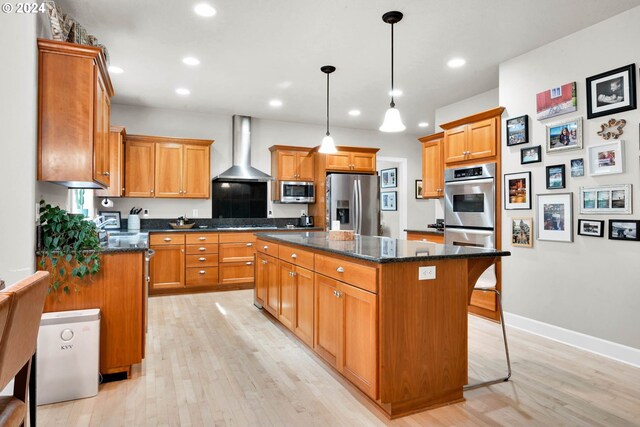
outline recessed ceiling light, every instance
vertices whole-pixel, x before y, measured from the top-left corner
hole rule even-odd
[[[190,94],[190,90],[185,88],[178,88],[174,91],[178,94],[181,95],[188,95]]]
[[[123,73],[125,71],[121,68],[116,66],[110,66],[109,65],[108,70],[110,73],[119,74]]]
[[[462,58],[453,58],[447,62],[447,65],[451,68],[457,68],[461,67],[466,64],[466,60]]]
[[[360,116],[361,112],[360,110],[354,109],[355,110],[351,110],[347,113],[351,116]]]
[[[282,101],[277,99],[274,99],[269,101],[269,105],[273,107],[281,107],[283,105]]]
[[[421,122],[417,124],[419,125],[417,126],[424,128],[429,126],[429,123],[427,122]]]
[[[389,96],[401,96],[403,93],[403,91],[399,89],[394,89],[393,91],[389,91]]]
[[[192,66],[195,66],[200,64],[200,62],[197,58],[193,57],[184,57],[182,61],[184,64]]]
[[[213,7],[206,3],[198,3],[194,8],[195,13],[201,16],[206,17],[210,17],[214,16],[217,12],[216,11]]]

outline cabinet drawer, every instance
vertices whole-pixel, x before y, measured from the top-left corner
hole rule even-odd
[[[377,293],[377,269],[373,267],[369,267],[351,262],[317,254],[315,256],[315,271],[319,273],[333,278],[371,292]]]
[[[279,258],[285,262],[305,268],[313,271],[314,265],[314,257],[313,253],[303,250],[299,248],[289,247],[291,246],[279,245]]]
[[[257,240],[255,244],[255,247],[256,251],[273,256],[277,257],[278,255],[279,245],[271,242],[261,240]]]
[[[218,282],[218,267],[192,267],[186,269],[186,286],[193,286],[216,285]]]
[[[228,262],[254,261],[255,248],[252,243],[226,243],[219,245],[219,261],[223,263]]]
[[[185,252],[189,255],[200,254],[214,253],[218,253],[218,244],[214,243],[213,244],[198,244],[196,245],[192,244],[186,246],[187,251]]]
[[[254,262],[250,261],[243,262],[223,263],[219,264],[219,284],[231,284],[254,283]]]
[[[185,243],[185,235],[182,233],[161,233],[155,234],[156,233],[149,235],[149,242],[150,246],[157,245],[181,245]]]
[[[188,233],[184,235],[186,239],[186,244],[193,244],[214,243],[218,243],[218,233]]]
[[[186,255],[186,264],[187,268],[192,267],[213,267],[218,266],[218,254],[201,254],[197,255]]]
[[[238,233],[232,232],[228,233],[219,233],[219,243],[239,243],[244,242],[254,243],[257,239],[254,232],[240,232]]]

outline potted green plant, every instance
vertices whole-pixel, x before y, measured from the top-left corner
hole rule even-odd
[[[42,234],[42,247],[40,254],[39,266],[49,271],[51,275],[51,284],[48,292],[56,292],[61,288],[66,294],[70,293],[69,281],[74,277],[81,279],[89,278],[100,270],[100,260],[99,253],[100,247],[97,226],[91,221],[85,220],[83,216],[71,214],[57,206],[53,206],[41,200],[39,209]],[[79,290],[77,283],[81,282],[76,280],[75,291]]]

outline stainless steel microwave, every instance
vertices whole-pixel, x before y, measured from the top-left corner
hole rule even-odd
[[[315,186],[314,182],[283,181],[279,181],[280,197],[280,203],[315,203]]]

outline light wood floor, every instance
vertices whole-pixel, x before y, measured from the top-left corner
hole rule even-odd
[[[38,407],[38,425],[43,426],[446,426],[625,426],[640,425],[640,370],[517,330],[508,330],[514,374],[510,382],[467,392],[465,402],[406,417],[390,422],[339,375],[335,374],[308,349],[267,315],[252,305],[252,290],[151,298],[149,302],[149,328],[147,338],[147,358],[134,372],[131,380],[101,385],[98,397]],[[470,349],[471,377],[478,371],[489,376],[498,374],[504,363],[499,325],[470,316]]]

